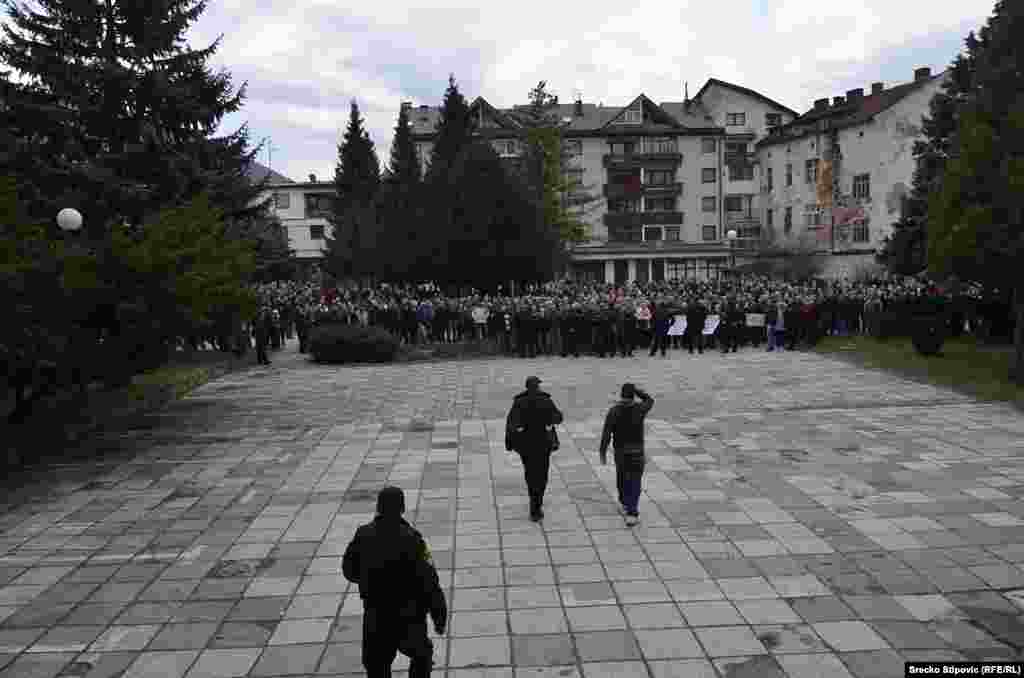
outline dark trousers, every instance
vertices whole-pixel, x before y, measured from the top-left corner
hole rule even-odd
[[[296,325],[296,332],[299,342],[299,353],[306,353],[307,349],[308,333],[308,328],[305,326]]]
[[[263,365],[270,364],[267,352],[267,340],[263,337],[257,337],[256,342],[257,360],[259,364]]]
[[[563,333],[562,350],[561,354],[563,358],[572,353],[575,357],[579,357],[579,343],[577,333],[574,331],[568,331]]]
[[[668,338],[667,334],[657,331],[656,330],[652,336],[651,347],[649,355],[653,357],[660,348],[661,356],[665,356],[668,342]]]
[[[688,349],[689,353],[693,353],[695,344],[699,353],[703,353],[704,345],[704,337],[702,331],[694,332],[690,331],[685,334],[686,339],[685,342]]]
[[[642,450],[616,450],[614,454],[618,495],[620,503],[629,515],[638,516],[638,504],[642,487],[642,480],[645,464],[645,457]]]
[[[362,660],[367,673],[367,678],[390,678],[392,674],[391,666],[399,651],[410,659],[409,678],[429,678],[433,664],[433,642],[428,638],[426,618],[412,620],[400,618],[397,614],[372,608],[365,608],[363,620],[363,637]]]
[[[548,481],[551,453],[543,450],[518,451],[523,464],[525,480],[527,486],[531,513],[538,511],[543,506],[543,499]]]
[[[619,334],[619,349],[622,356],[633,355],[635,344],[635,333],[627,328]]]
[[[734,326],[724,326],[720,329],[722,348],[723,352],[727,352],[731,349],[734,353],[738,350],[741,328]]]

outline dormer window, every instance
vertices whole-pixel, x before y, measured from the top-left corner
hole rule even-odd
[[[642,124],[642,111],[640,107],[626,110],[620,120],[622,124]]]

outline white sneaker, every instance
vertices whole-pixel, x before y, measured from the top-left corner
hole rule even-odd
[[[625,520],[626,526],[631,527],[638,525],[640,521],[638,516],[627,515]]]

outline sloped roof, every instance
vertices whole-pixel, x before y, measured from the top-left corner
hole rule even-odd
[[[778,135],[768,137],[760,141],[758,145],[771,145],[803,136],[803,130],[810,125],[827,119],[831,121],[830,127],[843,128],[865,123],[913,93],[936,80],[945,76],[946,70],[938,74],[924,79],[890,87],[877,94],[867,94],[852,103],[847,99],[840,105],[831,105],[821,110],[812,108],[789,123],[780,127]]]
[[[249,166],[246,172],[247,177],[254,183],[260,183],[265,178],[271,183],[275,184],[282,183],[295,183],[293,180],[269,168],[254,160]]]
[[[424,105],[416,107],[409,108],[409,119],[411,130],[414,135],[418,135],[433,134],[436,130],[436,125],[440,120],[441,110],[440,106],[429,106]]]
[[[754,90],[738,85],[714,78],[709,78],[694,97],[694,100],[699,100],[709,87],[715,85],[732,90],[745,95],[759,100],[770,105],[781,109],[795,116],[799,116],[798,112]]]
[[[684,126],[688,127],[705,128],[714,125],[713,119],[701,102],[691,100],[688,106],[686,102],[661,102],[660,107],[675,118]]]

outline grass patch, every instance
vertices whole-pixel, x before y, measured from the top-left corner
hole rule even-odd
[[[1013,384],[1008,377],[1013,351],[1012,347],[979,345],[973,337],[950,338],[943,344],[941,354],[936,356],[922,356],[914,348],[910,338],[894,338],[883,341],[858,336],[854,337],[824,337],[815,348],[817,352],[848,360],[864,367],[888,370],[909,378],[951,388],[982,400],[1008,402],[1024,410],[1024,388]]]
[[[180,366],[169,366],[156,369],[134,376],[128,390],[132,397],[138,400],[144,400],[147,390],[154,388],[172,387],[175,399],[180,399],[197,387],[209,381],[210,375],[208,370],[204,367]]]

